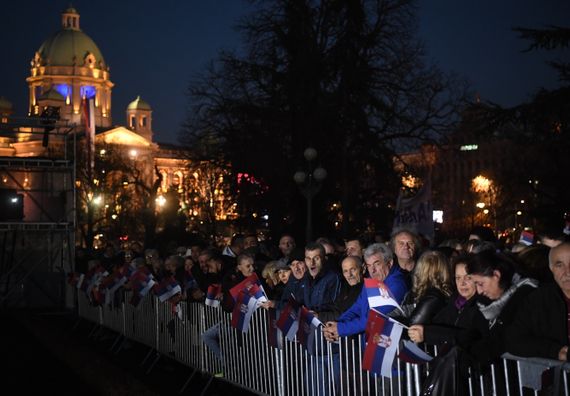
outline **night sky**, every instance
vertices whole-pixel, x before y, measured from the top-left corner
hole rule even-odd
[[[248,3],[241,0],[164,0],[160,2],[147,0],[99,1],[76,0],[71,3],[81,15],[81,27],[97,44],[111,70],[111,80],[114,84],[112,113],[114,124],[125,125],[125,108],[138,94],[152,106],[155,140],[159,142],[175,142],[188,105],[185,92],[191,78],[202,71],[207,63],[222,49],[234,49],[240,46],[240,35],[233,29],[239,18],[249,12]],[[454,72],[470,81],[472,88],[482,99],[508,106],[527,100],[539,87],[554,88],[558,85],[556,73],[545,64],[545,60],[570,60],[570,50],[522,53],[528,44],[518,38],[511,28],[516,26],[539,28],[550,25],[567,26],[570,15],[570,0],[481,0],[472,2],[452,0],[421,0],[419,4],[420,37],[426,44],[428,62],[435,63],[445,70]],[[61,27],[60,14],[70,3],[66,1],[12,1],[4,5],[0,24],[2,53],[0,95],[13,102],[17,116],[24,116],[27,109],[28,92],[25,80],[29,73],[29,62],[44,40]]]

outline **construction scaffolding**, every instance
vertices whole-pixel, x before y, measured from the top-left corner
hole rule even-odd
[[[75,179],[76,137],[75,126],[66,121],[45,117],[3,118],[0,123],[0,306],[26,308],[49,307],[66,307],[65,284],[65,274],[73,270],[75,238],[75,208],[76,196]]]

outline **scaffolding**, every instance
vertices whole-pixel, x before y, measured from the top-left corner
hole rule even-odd
[[[3,118],[0,124],[0,250],[0,306],[26,308],[49,307],[62,307],[66,306],[65,285],[65,274],[73,271],[76,221],[75,207],[76,203],[75,166],[77,136],[74,125],[64,120],[36,117],[22,118]]]

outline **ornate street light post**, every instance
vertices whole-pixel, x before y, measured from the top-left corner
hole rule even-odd
[[[307,203],[306,237],[306,242],[312,241],[312,199],[320,189],[323,182],[327,175],[327,171],[323,168],[319,166],[315,168],[314,162],[318,154],[314,148],[310,147],[305,149],[304,154],[306,161],[306,167],[307,171],[299,171],[294,174],[293,178],[299,187],[301,192],[306,199]]]

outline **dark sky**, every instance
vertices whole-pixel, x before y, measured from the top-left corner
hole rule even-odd
[[[185,93],[189,81],[223,48],[230,49],[239,47],[240,39],[234,28],[238,18],[248,12],[247,3],[241,0],[137,0],[101,0],[97,1],[78,0],[71,2],[81,15],[81,28],[96,42],[111,69],[111,79],[114,83],[112,112],[114,124],[125,124],[125,108],[138,94],[153,107],[153,126],[156,141],[175,142],[180,126],[184,119],[188,102]],[[477,1],[445,0],[420,0],[419,5],[420,37],[426,44],[428,61],[468,79],[481,98],[505,105],[512,105],[525,100],[541,86],[552,88],[557,86],[556,74],[543,62],[549,59],[570,59],[570,51],[521,53],[527,45],[510,29],[515,26],[540,28],[549,25],[567,26],[570,15],[570,0],[481,0]],[[24,115],[27,109],[28,90],[25,80],[29,72],[29,62],[44,40],[60,28],[60,12],[68,6],[68,1],[29,0],[25,1],[11,1],[3,7],[0,26],[0,43],[2,50],[0,95],[9,99],[15,106],[17,115]]]

